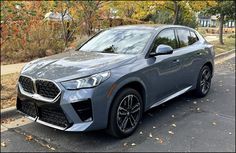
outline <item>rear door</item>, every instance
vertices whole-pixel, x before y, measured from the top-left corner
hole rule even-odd
[[[204,53],[203,52],[203,47],[199,41],[198,42],[198,38],[194,32],[194,31],[191,30],[186,28],[176,28],[176,32],[178,39],[179,47],[176,51],[177,55],[178,54],[181,65],[181,80],[179,80],[178,86],[179,90],[192,86],[196,80],[198,76],[198,70],[201,64],[201,60]]]

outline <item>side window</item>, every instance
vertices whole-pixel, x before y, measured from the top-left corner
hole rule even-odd
[[[178,34],[180,48],[183,47],[185,47],[189,45],[189,39],[190,35],[189,30],[181,29],[177,29],[177,36]]]
[[[174,31],[173,29],[168,29],[161,31],[156,38],[154,42],[154,45],[152,49],[152,52],[155,52],[156,48],[161,44],[169,45],[170,46],[174,49],[178,48],[177,47],[177,42]]]
[[[191,45],[198,41],[198,37],[196,35],[193,31],[190,31],[189,44],[190,45]]]

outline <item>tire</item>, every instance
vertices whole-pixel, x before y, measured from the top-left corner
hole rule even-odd
[[[209,91],[211,86],[212,72],[209,66],[205,65],[206,66],[203,66],[199,74],[197,82],[197,86],[195,90],[194,89],[194,94],[198,97],[203,97],[207,95]]]
[[[143,109],[143,104],[142,99],[140,95],[136,90],[129,88],[125,88],[125,89],[118,93],[115,97],[110,110],[108,128],[108,133],[113,136],[119,138],[124,138],[130,136],[137,128],[142,117]],[[130,100],[132,99],[132,103],[129,102],[131,102]]]

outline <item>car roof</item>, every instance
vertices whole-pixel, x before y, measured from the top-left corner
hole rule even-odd
[[[113,29],[144,29],[155,30],[167,28],[184,28],[193,29],[191,28],[186,26],[178,25],[174,25],[158,24],[138,24],[134,25],[124,25],[110,28]]]

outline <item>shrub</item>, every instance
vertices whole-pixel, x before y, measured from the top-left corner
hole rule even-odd
[[[24,31],[19,31],[15,34],[11,34],[14,28],[14,26],[5,26],[8,31],[7,35],[3,36],[4,42],[2,43],[1,50],[1,61],[3,64],[10,63],[25,62],[31,60],[35,58],[43,57],[47,55],[50,55],[61,52],[64,50],[64,43],[62,39],[60,37],[60,31],[58,30],[53,29],[51,25],[43,22],[38,23],[30,25],[30,28]]]

